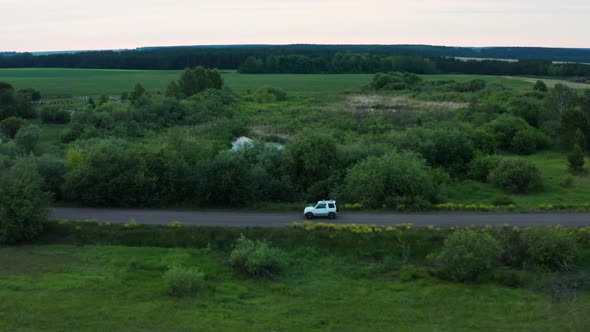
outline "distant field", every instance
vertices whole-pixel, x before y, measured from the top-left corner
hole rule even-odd
[[[590,89],[590,84],[580,83],[567,81],[563,80],[553,79],[543,79],[545,78],[541,79],[546,83],[546,85],[550,87],[554,87],[557,84],[563,84],[575,89]],[[525,81],[532,83],[535,83],[539,78],[516,77],[511,77],[507,76],[503,78],[505,78],[514,80]]]
[[[0,80],[13,84],[17,89],[31,87],[41,90],[45,96],[84,95],[118,95],[125,91],[130,91],[135,83],[140,82],[150,91],[164,91],[170,81],[178,78],[180,71],[119,70],[76,69],[36,68],[34,69],[0,69]],[[310,95],[340,93],[344,91],[357,88],[370,82],[373,75],[367,74],[304,74],[239,74],[233,71],[224,71],[223,76],[227,85],[238,92],[245,92],[249,90],[255,90],[263,86],[268,85],[282,88],[292,95]],[[476,78],[485,80],[489,83],[496,82],[515,88],[529,88],[532,84],[524,80],[507,78],[496,76],[472,75],[422,75],[424,79],[429,80],[450,79],[458,81],[466,81]]]
[[[516,59],[510,59],[490,58],[486,58],[466,57],[454,57],[454,59],[465,61],[496,61],[513,62],[517,62],[520,60]]]
[[[60,69],[48,68],[46,69],[0,69],[0,80],[13,84],[17,89],[31,87],[41,90],[44,95],[49,96],[78,95],[118,95],[125,91],[130,91],[135,83],[140,82],[150,91],[164,91],[169,82],[178,78],[181,71],[116,70],[72,69]],[[288,91],[291,95],[339,93],[346,90],[356,88],[368,83],[373,75],[362,74],[321,75],[317,74],[302,75],[286,74],[239,74],[233,71],[223,71],[223,76],[227,85],[238,92],[245,92],[249,90],[254,90],[266,85],[280,87]]]

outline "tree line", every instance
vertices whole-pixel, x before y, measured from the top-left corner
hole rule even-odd
[[[301,55],[271,55],[264,57],[249,56],[239,67],[239,73],[295,73],[300,74],[323,73],[337,74],[348,73],[371,73],[399,71],[420,74],[470,74],[493,75],[507,75],[511,76],[524,75],[561,77],[582,76],[590,76],[590,65],[571,63],[555,63],[545,60],[528,60],[510,61],[488,60],[463,60],[447,57],[428,57],[401,55],[383,55],[363,53],[337,53],[332,56],[320,56],[316,57]]]
[[[199,65],[206,67],[224,69],[239,69],[246,73],[374,73],[382,71],[406,71],[416,73],[445,73],[552,76],[558,77],[573,76],[590,76],[590,66],[574,63],[563,63],[555,64],[551,61],[590,62],[590,51],[573,49],[525,48],[488,48],[480,49],[407,45],[290,45],[282,46],[260,45],[201,47],[169,47],[114,51],[94,51],[65,54],[34,55],[30,53],[10,53],[0,54],[0,68],[57,67],[66,68],[127,69],[142,69],[163,70],[182,69]],[[455,59],[456,56],[479,58],[520,59],[516,62],[486,60],[482,61],[468,61]]]

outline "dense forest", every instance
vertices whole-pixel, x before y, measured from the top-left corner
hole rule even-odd
[[[418,74],[434,74],[438,73],[457,74],[508,75],[512,76],[517,75],[552,76],[557,77],[590,76],[590,65],[567,63],[554,63],[544,60],[521,60],[517,61],[475,60],[466,61],[447,57],[437,57],[429,58],[417,56],[397,55],[382,55],[351,53],[338,53],[333,56],[314,57],[299,55],[272,55],[262,58],[248,57],[239,68],[240,73],[330,73],[334,74],[347,73],[372,73],[394,71],[408,72]]]
[[[182,69],[199,65],[223,69],[237,69],[249,73],[375,73],[381,71],[406,71],[416,73],[449,73],[472,74],[566,76],[590,76],[590,66],[570,63],[553,63],[553,61],[568,62],[590,62],[590,50],[582,49],[518,48],[464,48],[409,45],[298,45],[272,46],[268,45],[245,45],[241,46],[161,47],[114,51],[95,51],[71,53],[51,53],[40,55],[28,53],[0,53],[0,68],[56,67],[63,68],[132,69]],[[521,61],[487,61],[454,59],[454,57],[512,59],[518,59]]]

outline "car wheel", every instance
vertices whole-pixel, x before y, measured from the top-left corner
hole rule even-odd
[[[329,220],[330,219],[334,219],[336,218],[336,214],[334,212],[330,212],[328,215]]]
[[[309,212],[305,214],[305,217],[310,220],[313,219],[314,216],[313,213]]]

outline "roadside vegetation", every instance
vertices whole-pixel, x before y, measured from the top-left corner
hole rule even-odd
[[[116,96],[88,96],[71,104],[45,103],[43,92],[31,88],[17,90],[8,83],[2,83],[0,170],[7,174],[24,157],[37,162],[36,172],[43,178],[40,190],[47,192],[54,202],[90,206],[115,207],[185,207],[200,208],[223,207],[256,208],[263,206],[301,204],[332,196],[346,209],[509,211],[590,210],[585,194],[590,191],[585,161],[590,142],[590,90],[575,90],[561,84],[550,88],[540,80],[534,85],[510,85],[496,77],[447,76],[441,79],[396,72],[379,73],[346,93],[291,94],[290,88],[266,85],[234,91],[218,70],[197,67],[183,72],[160,91],[151,91],[138,83]],[[246,145],[231,145],[240,137],[248,137]]]
[[[395,329],[405,331],[438,329],[444,331],[470,330],[483,324],[490,330],[540,330],[547,331],[582,330],[586,327],[590,304],[587,281],[590,258],[590,232],[588,228],[568,229],[558,227],[521,229],[512,227],[445,229],[433,227],[416,229],[408,225],[386,227],[301,222],[290,228],[228,228],[177,226],[146,226],[136,222],[134,227],[90,222],[78,223],[54,220],[39,237],[26,245],[0,248],[0,298],[11,300],[0,301],[0,330],[30,329],[99,330],[110,328],[148,329],[267,330],[344,330],[367,331]]]

